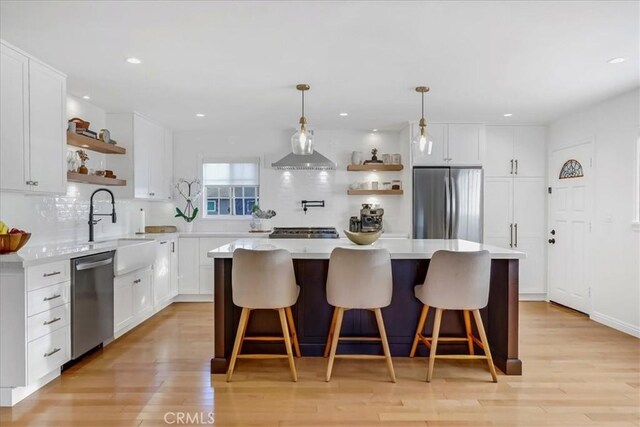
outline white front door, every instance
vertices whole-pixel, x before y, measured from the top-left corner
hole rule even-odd
[[[550,183],[552,190],[549,203],[550,213],[548,241],[549,293],[550,300],[588,314],[590,310],[590,287],[592,272],[588,258],[590,241],[592,194],[592,142],[553,151],[549,165]],[[563,165],[569,173],[563,175]],[[583,175],[575,177],[565,177],[569,175]]]

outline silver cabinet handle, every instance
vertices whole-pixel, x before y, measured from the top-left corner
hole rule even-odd
[[[149,195],[151,196],[155,196],[155,193],[154,192],[150,192]]]
[[[54,295],[50,297],[46,297],[42,300],[46,302],[47,301],[53,300],[61,297],[62,295],[60,294],[56,294],[58,295]]]
[[[518,247],[518,224],[516,223],[514,227],[515,231],[515,239],[514,246],[517,247]]]
[[[51,273],[45,273],[44,272],[43,277],[49,277],[61,274],[61,272],[59,271],[55,271]]]
[[[49,325],[61,320],[60,316],[55,318],[49,321],[44,321],[43,324],[44,326]]]
[[[513,174],[514,172],[514,161],[512,158],[510,162],[511,164],[511,169],[510,174]]]
[[[161,241],[160,244],[161,245],[168,243],[167,241]]]
[[[137,279],[132,282],[135,284],[142,282],[141,281],[141,279]]]
[[[513,224],[510,224],[510,247],[513,247]]]
[[[174,253],[175,251],[175,242],[172,241],[171,244],[171,252]]]
[[[517,176],[518,172],[518,161],[516,158],[515,163],[515,173]]]
[[[55,349],[48,353],[45,353],[44,356],[45,358],[51,356],[56,353],[60,351],[62,349],[60,348],[55,348]]]
[[[38,186],[39,182],[37,181],[33,181],[33,184],[31,185]]]

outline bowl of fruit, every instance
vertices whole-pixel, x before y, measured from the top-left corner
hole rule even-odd
[[[6,224],[0,221],[0,254],[5,254],[15,252],[24,246],[30,238],[31,234],[19,229],[13,228],[10,229]]]

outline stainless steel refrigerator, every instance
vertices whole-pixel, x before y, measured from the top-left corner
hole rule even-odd
[[[413,171],[413,238],[420,239],[461,239],[479,242],[483,242],[483,171],[481,167],[415,167]]]

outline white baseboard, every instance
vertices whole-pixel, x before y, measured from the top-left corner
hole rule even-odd
[[[0,407],[11,407],[13,406],[50,382],[59,376],[60,376],[60,368],[58,368],[33,383],[23,387],[16,387],[12,388],[8,387],[4,387],[0,388]]]
[[[640,338],[640,327],[619,320],[604,314],[596,312],[590,314],[590,319],[607,326],[635,337]]]
[[[520,293],[519,296],[519,300],[522,301],[547,301],[547,294],[545,293]]]
[[[173,302],[213,302],[213,294],[180,294],[173,298]]]

